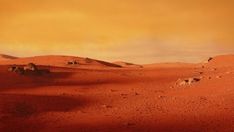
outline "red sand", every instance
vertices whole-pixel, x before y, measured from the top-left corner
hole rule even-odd
[[[67,66],[65,62],[73,58],[69,57],[52,56],[26,58],[0,61],[0,132],[25,131],[41,131],[46,132],[57,131],[61,132],[94,131],[106,132],[139,131],[168,132],[229,132],[234,131],[234,90],[233,86],[234,76],[234,56],[223,56],[217,57],[207,64],[180,64],[176,63],[147,65],[142,68],[136,67],[127,67],[119,68],[108,63],[95,61],[91,63],[86,63],[83,58],[75,58],[83,63],[78,66]],[[52,73],[42,76],[21,76],[7,71],[8,64],[25,64],[29,62],[33,62],[44,68],[49,68]],[[191,85],[180,86],[174,84],[179,78],[196,77],[202,77],[202,80]],[[199,72],[203,72],[200,76]]]

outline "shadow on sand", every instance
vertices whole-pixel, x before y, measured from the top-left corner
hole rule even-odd
[[[64,131],[75,132],[79,131],[86,132],[134,132],[230,132],[234,130],[234,126],[232,123],[233,119],[227,115],[225,116],[226,115],[222,116],[222,117],[226,117],[226,119],[218,116],[207,118],[196,119],[192,117],[188,117],[184,120],[177,118],[179,119],[173,120],[169,120],[165,122],[158,120],[157,123],[149,122],[147,122],[139,124],[134,124],[127,125],[123,122],[114,122],[110,123],[110,122],[95,124],[77,124],[69,126],[64,126],[58,129],[58,131]]]
[[[68,97],[62,96],[48,96],[28,95],[6,94],[0,94],[0,131],[18,131],[31,130],[35,131],[35,128],[42,128],[44,123],[36,118],[37,116],[38,115],[49,112],[68,112],[76,109],[80,109],[84,107],[90,103],[90,100],[87,100],[81,97],[75,98]],[[30,120],[31,118],[32,117],[36,120]]]

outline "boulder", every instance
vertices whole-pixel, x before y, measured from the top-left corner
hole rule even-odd
[[[214,59],[211,57],[209,57],[207,61],[209,62]]]
[[[8,68],[9,73],[10,72],[14,72],[20,75],[23,75],[25,72],[23,68],[18,66],[12,66]]]
[[[14,65],[8,68],[9,73],[10,72],[14,72],[20,75],[36,75],[49,74],[50,72],[50,70],[46,69],[38,69],[38,68],[35,64],[31,63],[29,63],[29,64],[23,67],[18,66]]]
[[[10,72],[14,72],[17,67],[17,66],[14,65],[14,66],[9,67],[8,70]]]
[[[24,69],[26,71],[38,71],[38,70],[37,66],[33,63],[29,63],[28,65],[24,66],[23,70]]]

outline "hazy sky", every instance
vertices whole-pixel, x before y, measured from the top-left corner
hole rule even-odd
[[[219,54],[234,53],[234,0],[0,0],[0,53],[9,54],[19,56],[27,56],[51,54],[57,54],[83,56],[111,61],[117,61],[121,60],[139,63],[147,63],[171,61],[177,61],[196,62],[210,56]]]

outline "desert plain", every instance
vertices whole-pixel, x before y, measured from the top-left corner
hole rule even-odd
[[[108,62],[87,58],[53,55],[21,58],[4,55],[0,55],[0,132],[34,132],[38,131],[43,132],[92,132],[96,131],[105,132],[189,132],[230,132],[234,131],[234,59],[234,55],[222,55],[213,57],[209,59],[205,58],[199,63],[161,63],[144,65],[140,65],[124,62]],[[21,66],[27,65],[29,63],[34,63],[40,69],[46,69],[51,72],[44,74],[19,74],[9,71],[9,67],[14,65]],[[68,63],[72,61],[77,63]]]

